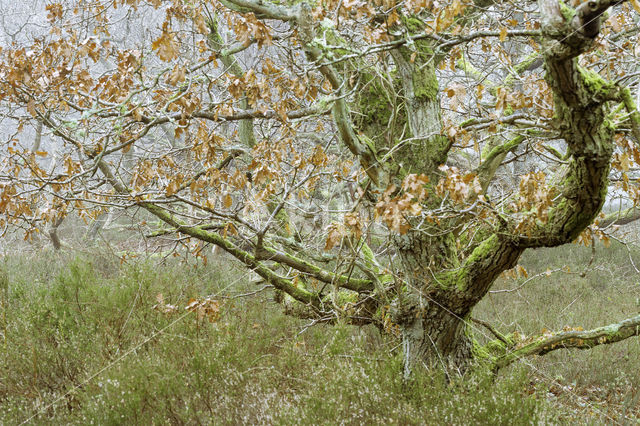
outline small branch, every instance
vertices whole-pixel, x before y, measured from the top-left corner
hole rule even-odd
[[[483,326],[489,330],[494,336],[505,344],[505,345],[510,346],[513,344],[505,335],[501,333],[496,329],[489,323],[485,321],[474,318],[471,318],[471,321],[475,323]]]
[[[620,97],[626,109],[629,114],[629,118],[631,125],[632,132],[636,140],[636,144],[640,144],[640,112],[639,112],[629,88],[625,87],[620,87]]]
[[[153,238],[175,233],[177,229],[173,228],[167,229],[160,229],[145,235],[145,238]],[[211,224],[209,225],[201,225],[199,229],[208,230],[223,230],[226,225],[220,224]]]
[[[544,275],[549,276],[553,273],[564,271],[562,268],[546,271],[532,276],[527,279],[518,286],[514,288],[510,289],[506,289],[494,290],[489,291],[490,294],[509,293],[517,291],[523,288],[526,284],[535,279]]]
[[[229,299],[231,300],[239,298],[247,297],[255,295],[260,293],[268,289],[271,289],[275,287],[272,285],[265,285],[259,289],[255,291],[235,295],[231,296],[221,296],[221,298]]]
[[[472,41],[478,38],[491,37],[503,37],[505,34],[501,31],[479,31],[473,33],[457,37],[438,46],[438,48],[444,51],[448,50],[457,45]],[[506,37],[540,37],[541,35],[540,30],[511,30],[506,32]],[[414,39],[425,38],[430,36],[426,34],[412,37]]]

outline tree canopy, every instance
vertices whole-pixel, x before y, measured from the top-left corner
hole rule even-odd
[[[640,96],[639,4],[637,0],[517,1],[482,0],[420,1],[113,0],[76,0],[45,5],[46,22],[23,21],[0,51],[0,101],[5,132],[0,173],[0,228],[23,227],[27,237],[73,212],[89,222],[112,208],[147,211],[138,220],[146,238],[172,239],[205,260],[208,244],[219,247],[273,286],[288,312],[320,322],[346,321],[358,325],[371,323],[402,338],[407,375],[418,360],[462,372],[478,360],[498,369],[521,357],[562,348],[588,348],[638,335],[640,316],[590,331],[576,329],[518,340],[492,328],[497,340],[483,348],[472,339],[471,312],[501,274],[514,268],[525,249],[608,239],[617,224],[637,219],[640,116],[637,107]],[[629,209],[607,215],[601,213],[608,191],[625,194]]]

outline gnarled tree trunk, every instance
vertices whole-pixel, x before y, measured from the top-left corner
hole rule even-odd
[[[517,232],[518,223],[510,218],[494,228],[487,227],[485,239],[464,255],[456,250],[457,224],[440,222],[437,227],[415,230],[394,239],[403,266],[406,288],[397,301],[395,319],[401,327],[405,353],[405,375],[417,364],[440,365],[448,371],[465,372],[475,355],[468,320],[473,308],[486,294],[500,273],[515,266],[520,255],[526,248],[555,246],[573,241],[595,218],[605,201],[610,160],[613,152],[613,131],[606,123],[605,102],[613,96],[615,89],[596,74],[582,69],[577,64],[577,56],[590,47],[597,33],[591,25],[611,3],[599,2],[579,7],[574,19],[569,23],[555,0],[542,0],[541,5],[547,82],[553,91],[561,135],[568,145],[569,163],[557,179],[558,196],[548,210],[548,220],[536,220],[527,225],[526,232]],[[407,60],[407,54],[402,47],[394,55],[403,83],[409,127],[416,142],[411,150],[400,150],[395,160],[403,166],[404,172],[425,173],[433,183],[438,180],[437,166],[444,163],[449,149],[446,138],[440,135],[441,128],[439,92],[433,61],[437,61],[428,42],[417,42],[418,54]],[[479,172],[495,173],[495,168],[480,168]],[[441,200],[432,197],[429,202],[437,205]],[[493,176],[480,176],[483,181]]]

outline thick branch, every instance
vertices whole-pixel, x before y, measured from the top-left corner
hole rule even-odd
[[[637,207],[632,207],[621,211],[617,211],[607,214],[604,218],[599,221],[598,226],[601,228],[605,228],[611,225],[623,225],[628,224],[640,219],[640,209]]]
[[[590,349],[596,346],[615,343],[627,339],[631,337],[640,335],[640,315],[620,322],[586,331],[569,331],[561,332],[548,336],[541,336],[537,338],[532,342],[527,344],[522,347],[497,358],[494,364],[496,370],[502,368],[523,357],[534,355],[543,355],[552,351],[560,349]]]
[[[567,143],[569,164],[559,172],[564,174],[553,181],[561,182],[556,203],[549,209],[546,223],[534,222],[527,227],[527,233],[519,238],[518,245],[522,248],[560,245],[572,241],[595,219],[605,201],[608,182],[608,175],[613,148],[614,129],[606,119],[606,101],[617,98],[617,89],[595,72],[578,67],[577,56],[592,46],[592,33],[587,36],[574,30],[575,18],[569,26],[556,0],[540,0],[540,7],[543,12],[543,31],[546,37],[543,47],[545,53],[546,79],[553,91],[557,124],[561,136]],[[599,20],[599,14],[615,1],[588,1],[597,17],[589,16],[583,11],[581,16]],[[512,227],[517,228],[519,224],[513,223]]]
[[[285,253],[269,248],[262,248],[257,254],[258,260],[267,260],[274,261],[281,264],[289,266],[299,271],[317,279],[322,282],[328,283],[357,292],[366,292],[374,290],[374,284],[371,280],[355,278],[328,272],[302,259],[300,259],[290,254]]]
[[[317,306],[320,302],[318,295],[297,286],[290,280],[281,277],[265,266],[249,253],[239,248],[229,241],[216,233],[209,232],[202,227],[184,224],[164,209],[149,202],[139,201],[137,204],[180,232],[195,238],[201,241],[212,243],[221,248],[239,260],[276,288],[283,291],[302,303]],[[129,194],[129,190],[114,176],[106,162],[99,160],[97,165],[108,181],[116,191],[121,194]]]

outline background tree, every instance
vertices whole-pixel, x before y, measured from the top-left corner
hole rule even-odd
[[[221,248],[274,287],[289,312],[321,322],[373,323],[403,339],[406,375],[417,362],[463,373],[475,359],[498,369],[521,357],[567,347],[588,348],[638,335],[640,316],[592,331],[572,330],[522,340],[493,330],[497,340],[483,348],[474,342],[470,326],[472,310],[502,273],[516,267],[519,256],[528,248],[557,246],[579,239],[588,244],[596,236],[608,241],[607,229],[592,225],[600,213],[613,177],[635,206],[639,197],[633,169],[640,163],[640,119],[633,90],[638,92],[638,2],[595,0],[569,5],[553,0],[534,2],[484,1],[323,1],[315,3],[248,0],[200,1],[119,0],[54,3],[46,6],[49,34],[7,46],[1,53],[0,79],[5,126],[15,129],[5,141],[0,207],[2,227],[27,224],[27,233],[72,211],[96,219],[106,208],[143,209],[160,221],[139,218],[148,236],[182,235],[194,255],[204,258],[207,243]],[[60,139],[58,161],[22,140],[19,132],[31,123],[42,123],[49,136]],[[141,40],[113,43],[119,23],[128,22],[130,12],[163,19],[155,25],[151,18]],[[609,215],[602,224],[612,225],[619,217]]]

